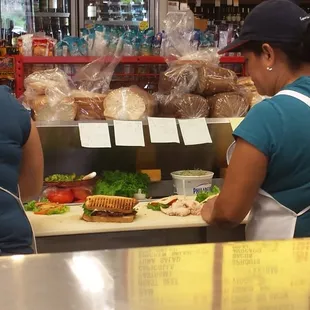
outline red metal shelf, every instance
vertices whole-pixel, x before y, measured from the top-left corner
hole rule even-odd
[[[99,58],[97,57],[91,57],[71,56],[65,57],[61,56],[49,57],[50,56],[45,57],[35,56],[37,57],[15,56],[15,71],[16,69],[15,80],[16,96],[19,97],[23,94],[24,88],[23,84],[24,82],[24,65],[27,64],[87,64]],[[155,64],[159,65],[162,64],[166,64],[166,60],[164,57],[156,56],[141,56],[137,57],[133,56],[122,57],[121,64]],[[220,58],[220,64],[244,64],[244,57],[237,57],[225,56]],[[105,62],[110,62],[112,59],[112,57],[106,57],[101,59]],[[244,73],[244,67],[243,69],[243,75]]]
[[[21,59],[24,64],[87,64],[99,58],[97,57],[71,56],[65,57],[61,56],[47,57],[42,56],[34,57],[25,57],[21,56]],[[139,57],[131,56],[122,57],[121,63],[132,64],[140,63],[143,64],[165,64],[165,58],[158,56],[143,56]],[[112,57],[104,57],[101,59],[105,62],[111,62]]]
[[[21,61],[25,64],[84,64],[89,63],[99,58],[97,57],[71,56],[65,57],[61,56],[49,57],[40,56],[30,57],[25,57],[21,56]],[[132,64],[140,63],[147,64],[165,64],[166,62],[164,57],[156,56],[138,56],[140,57],[132,56],[126,56],[122,58],[121,63]],[[220,63],[244,63],[244,58],[240,56],[234,57],[229,56],[225,56],[220,58]],[[109,63],[112,59],[112,57],[106,57],[102,60]]]

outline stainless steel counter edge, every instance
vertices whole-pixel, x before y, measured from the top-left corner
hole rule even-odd
[[[44,121],[37,121],[35,125],[39,128],[46,127],[50,128],[57,127],[78,127],[79,122],[80,123],[108,123],[109,126],[113,126],[113,121],[94,120],[90,121],[56,121],[52,122]],[[230,123],[230,119],[228,118],[206,118],[207,125],[208,124],[225,124]],[[143,124],[143,125],[147,126],[148,122],[144,119]]]

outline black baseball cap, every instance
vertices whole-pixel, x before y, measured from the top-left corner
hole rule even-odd
[[[244,22],[244,24],[241,30],[240,36],[224,48],[219,51],[220,54],[231,52],[239,51],[244,44],[250,41],[259,41],[283,43],[299,43],[302,37],[307,25],[310,21],[310,18],[305,11],[292,1],[288,0],[267,0],[256,6],[250,13],[249,13]]]

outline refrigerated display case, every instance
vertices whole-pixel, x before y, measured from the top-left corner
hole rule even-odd
[[[159,14],[158,16],[160,1],[158,0],[111,0],[107,1],[97,0],[80,0],[79,7],[79,25],[82,27],[90,27],[96,24],[100,24],[114,26],[138,26],[142,22],[148,22],[148,24],[158,30],[159,18]]]
[[[77,16],[77,9],[76,0],[0,0],[0,6],[1,34],[1,38],[14,45],[13,39],[21,34],[26,33],[44,32],[52,35],[57,39],[58,39],[66,35],[77,35],[77,25],[75,16]]]

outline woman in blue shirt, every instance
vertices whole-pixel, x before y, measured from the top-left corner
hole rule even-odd
[[[39,195],[43,184],[43,158],[40,140],[37,129],[31,119],[29,114],[17,100],[11,95],[8,87],[4,86],[0,86],[0,186],[0,255],[21,254],[29,254],[34,252],[33,241],[33,236],[30,224],[23,210],[21,201],[27,201]]]
[[[208,201],[203,207],[202,216],[209,224],[234,226],[242,222],[251,209],[250,217],[246,229],[246,240],[285,239],[310,236],[310,95],[310,18],[305,11],[291,1],[285,0],[268,0],[255,7],[246,19],[239,38],[225,48],[220,53],[240,50],[245,58],[245,65],[259,93],[271,97],[253,107],[246,117],[234,132],[235,142],[228,150],[227,157],[229,164],[223,187],[219,196]]]

